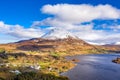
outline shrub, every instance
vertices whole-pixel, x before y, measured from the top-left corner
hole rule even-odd
[[[58,53],[54,52],[50,52],[50,56],[51,56],[56,59],[60,59],[60,55]]]
[[[39,73],[33,72],[27,72],[22,74],[15,76],[17,77],[13,80],[70,80],[66,77],[58,76],[56,76],[52,74],[47,74],[41,73],[37,72]]]
[[[16,59],[14,56],[9,56],[8,59],[10,61],[12,61]]]
[[[0,54],[4,54],[5,53],[5,49],[4,48],[0,48]]]

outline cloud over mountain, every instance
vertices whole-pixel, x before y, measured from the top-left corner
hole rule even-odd
[[[0,21],[0,33],[1,33],[13,36],[19,38],[23,38],[21,39],[27,38],[40,37],[42,35],[42,31],[40,29],[30,28],[27,29],[22,26],[18,25],[10,25],[3,23],[5,22]]]
[[[33,25],[46,26],[58,28],[61,28],[71,32],[80,38],[81,38],[87,41],[103,42],[111,42],[111,38],[113,42],[114,41],[116,40],[116,37],[119,38],[120,32],[115,32],[114,28],[115,29],[119,29],[119,26],[114,26],[114,25],[110,27],[108,26],[103,26],[105,27],[103,30],[102,27],[104,27],[98,24],[101,28],[99,29],[94,29],[95,25],[95,23],[93,23],[93,20],[115,20],[120,19],[120,9],[118,9],[112,6],[107,4],[105,5],[97,5],[95,6],[87,4],[74,5],[70,4],[57,4],[55,5],[46,5],[41,9],[43,13],[48,14],[53,16],[45,19],[42,21],[37,21],[33,23]],[[108,31],[106,28],[111,29],[111,31]],[[89,24],[82,24],[84,23],[88,22],[87,23]],[[117,40],[119,40],[118,38]]]
[[[87,4],[76,5],[66,4],[59,4],[55,5],[47,5],[43,6],[42,11],[44,13],[53,15],[58,19],[64,22],[65,20],[65,22],[78,23],[85,22],[89,22],[96,19],[116,19],[120,18],[120,10],[115,8],[115,7],[110,6],[112,5],[99,5],[95,6]]]

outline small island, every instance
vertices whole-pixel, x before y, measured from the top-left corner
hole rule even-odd
[[[112,62],[119,64],[120,64],[120,57],[115,58],[117,59],[112,60]]]

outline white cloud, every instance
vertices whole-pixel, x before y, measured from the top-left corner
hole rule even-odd
[[[120,29],[120,25],[114,25],[109,27],[115,31],[119,31]]]
[[[91,42],[96,42],[94,43],[104,44],[102,43],[106,44],[104,43],[108,44],[118,42],[120,42],[120,36],[119,38],[120,34],[120,33],[112,33],[108,32],[110,33],[105,32],[104,34],[103,32],[103,36],[102,34],[100,39],[90,40],[87,41]],[[100,32],[100,34],[101,34],[101,33]]]
[[[0,32],[3,32],[4,33],[10,30],[10,26],[9,25],[5,25],[3,21],[0,21]]]
[[[10,25],[3,23],[5,22],[0,21],[0,33],[2,33],[10,35],[18,38],[25,39],[30,38],[41,37],[42,34],[43,36],[43,31],[42,33],[41,29],[29,28],[24,28],[23,26],[17,25]]]
[[[74,23],[88,22],[96,19],[116,19],[120,18],[120,10],[116,8],[111,6],[112,5],[100,5],[94,6],[86,4],[77,5],[65,4],[58,4],[56,5],[47,5],[43,6],[42,10],[44,14],[45,13],[50,14],[55,16],[56,18],[61,20],[64,21]]]

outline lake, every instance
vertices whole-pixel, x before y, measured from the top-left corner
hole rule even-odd
[[[78,65],[76,66],[72,69],[66,72],[61,74],[61,75],[68,76],[70,80],[120,80],[120,64],[113,63],[112,60],[118,58],[116,57],[120,57],[120,54],[93,54],[89,55],[82,55],[70,57],[67,57],[68,60],[77,59],[81,60],[79,61],[81,62],[75,63]]]

